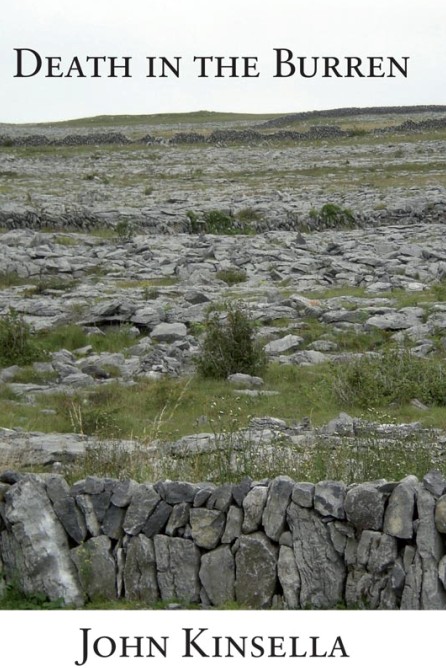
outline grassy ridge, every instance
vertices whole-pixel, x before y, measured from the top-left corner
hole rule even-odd
[[[219,123],[223,122],[256,121],[265,121],[280,117],[284,114],[258,114],[223,112],[217,112],[202,110],[191,112],[165,113],[133,115],[103,115],[55,122],[35,124],[41,126],[76,127],[109,127],[125,125],[159,125],[198,124],[213,122]]]

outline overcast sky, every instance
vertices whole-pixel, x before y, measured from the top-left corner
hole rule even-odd
[[[138,114],[206,109],[220,111],[255,112],[289,112],[350,106],[429,104],[445,104],[446,45],[445,40],[446,0],[277,0],[261,2],[257,0],[147,0],[17,0],[3,5],[0,27],[0,122],[27,122],[57,120],[105,114]],[[276,48],[290,49],[295,56],[335,56],[342,60],[345,56],[409,58],[408,77],[382,78],[274,78]],[[104,76],[100,78],[55,77],[46,79],[47,57],[60,57],[58,73],[66,73],[74,56],[78,57],[85,74],[92,74],[92,64],[86,65],[86,56],[102,56],[131,57],[131,78],[107,78],[110,66],[101,64]],[[257,78],[199,78],[198,63],[193,64],[193,56],[257,56]],[[147,56],[181,57],[179,78],[147,78]],[[13,49],[33,49],[42,56],[42,70],[35,77],[17,78],[17,53]],[[35,69],[36,61],[27,51],[23,61],[25,74]]]

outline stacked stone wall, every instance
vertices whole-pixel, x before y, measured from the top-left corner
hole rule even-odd
[[[346,486],[343,482],[323,481],[317,483],[295,482],[286,476],[257,482],[246,479],[236,485],[166,481],[154,484],[89,477],[70,486],[62,476],[54,474],[35,475],[6,472],[0,475],[0,587],[13,584],[29,594],[44,593],[52,600],[61,598],[69,605],[82,605],[86,600],[98,598],[139,600],[151,606],[161,599],[218,608],[232,601],[243,607],[296,609],[305,608],[365,607],[375,609],[446,609],[446,567],[445,544],[446,522],[446,479],[437,472],[428,473],[421,482],[412,475],[397,483],[379,481]]]

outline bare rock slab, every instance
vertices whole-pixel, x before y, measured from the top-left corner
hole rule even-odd
[[[124,571],[124,581],[126,598],[130,600],[138,600],[150,603],[156,602],[159,598],[155,552],[153,541],[142,534],[131,538],[127,547]]]
[[[236,566],[236,579],[235,583],[236,599],[242,606],[257,608],[269,608],[276,588],[277,578],[277,557],[278,549],[263,532],[256,532],[249,535],[241,536],[235,558]]]
[[[112,546],[110,538],[104,535],[92,538],[71,551],[72,560],[76,566],[79,578],[82,584],[83,590],[90,600],[98,599],[113,599],[117,597],[116,581],[117,577],[116,564],[111,552]]]
[[[200,559],[200,549],[191,541],[186,539],[156,535],[154,541],[157,569],[157,576],[160,593],[163,600],[175,599],[196,604],[200,601],[200,583],[199,579]]]
[[[6,549],[7,534],[3,531],[2,544],[2,557],[5,569],[13,572],[23,591],[31,593],[42,592],[51,600],[63,599],[65,603],[77,606],[83,604],[84,598],[74,565],[71,560],[68,542],[65,532],[52,507],[42,483],[32,479],[25,479],[9,489],[5,496],[5,517],[11,527],[13,550]]]
[[[199,574],[200,580],[212,605],[216,606],[220,606],[227,602],[235,600],[235,562],[234,557],[229,546],[221,546],[216,549],[203,555],[201,561],[201,566]]]
[[[343,599],[346,574],[346,567],[343,560],[332,545],[328,526],[321,519],[317,513],[307,508],[303,508],[292,502],[287,512],[288,522],[292,531],[294,555],[301,582],[300,601],[300,607],[332,608]]]
[[[362,529],[367,529],[379,531],[382,529],[384,512],[384,496],[377,490],[375,486],[369,483],[364,483],[356,486],[348,491],[345,500],[345,510],[347,519],[356,527]]]

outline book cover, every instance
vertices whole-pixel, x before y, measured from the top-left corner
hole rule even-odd
[[[444,4],[439,0],[277,2],[178,0],[64,2],[22,0],[3,8],[0,30],[0,281],[0,597],[1,641],[6,657],[82,666],[149,658],[156,664],[221,661],[345,659],[354,666],[404,658],[409,664],[438,657],[446,602],[444,422],[445,187]]]

